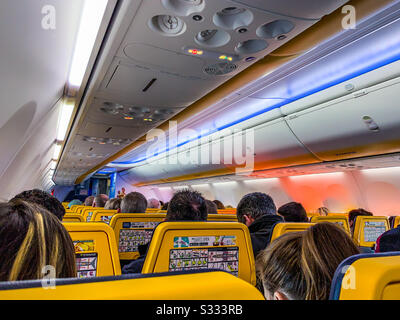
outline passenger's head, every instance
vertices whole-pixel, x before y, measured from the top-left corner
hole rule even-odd
[[[156,199],[152,198],[148,200],[147,203],[147,208],[159,208],[160,206],[160,202]]]
[[[162,205],[161,210],[167,210],[168,208],[169,202],[167,202]]]
[[[312,300],[328,300],[332,279],[337,268],[342,261],[348,257],[359,253],[359,250],[350,237],[341,227],[329,222],[323,223],[319,223],[302,232],[286,233],[272,242],[265,250],[261,252],[257,258],[257,271],[258,275],[261,279],[264,289],[264,294],[267,299]]]
[[[308,222],[308,219],[306,211],[302,205],[301,203],[295,202],[291,202],[279,207],[278,212],[284,219],[285,222]]]
[[[76,277],[76,272],[74,246],[69,234],[57,217],[39,205],[19,199],[14,199],[7,203],[0,203],[0,255],[2,262],[0,265],[0,281],[30,280],[43,278],[42,270],[45,266],[49,265],[55,268],[55,273],[57,278],[61,278]]]
[[[204,198],[199,192],[186,189],[176,192],[170,201],[168,207],[165,221],[206,221],[208,216],[206,203]]]
[[[349,226],[350,226],[352,232],[354,231],[355,223],[357,216],[370,216],[374,215],[372,213],[361,208],[357,209],[355,209],[350,211],[348,215],[349,222]]]
[[[243,198],[242,198],[237,206],[237,215],[238,221],[243,223],[248,226],[256,220],[264,216],[269,215],[276,215],[276,207],[272,198],[268,195],[264,193],[256,192],[245,195]]]
[[[120,206],[122,199],[118,198],[112,198],[107,201],[104,207],[105,210],[116,210],[120,209]]]
[[[221,201],[217,200],[213,200],[213,202],[217,205],[217,209],[220,210],[225,209],[225,207]]]
[[[217,204],[216,206],[215,202],[209,200],[205,200],[207,208],[207,213],[210,214],[216,214],[218,213],[217,209],[218,211]]]
[[[400,228],[399,226],[397,227],[389,230],[380,235],[376,241],[375,251],[376,253],[383,252],[400,251]]]
[[[321,216],[327,216],[329,212],[329,209],[325,207],[321,207],[317,209],[317,213]]]
[[[99,194],[94,197],[93,205],[91,206],[96,207],[100,207],[104,208],[104,207],[106,203],[109,199],[109,197],[107,195],[103,194]]]
[[[86,206],[92,206],[94,201],[95,196],[94,198],[94,196],[89,196],[85,199],[84,204]]]
[[[52,196],[48,193],[38,189],[32,189],[34,190],[25,191],[15,196],[13,200],[16,199],[20,199],[26,201],[32,202],[42,206],[50,212],[54,214],[61,221],[65,213],[65,209],[59,200]]]
[[[120,212],[123,213],[145,213],[145,212],[147,208],[147,201],[143,194],[142,194],[138,192],[130,192],[122,199],[121,204]]]
[[[75,199],[73,200],[68,203],[68,207],[69,209],[74,205],[82,205],[82,203],[79,199]]]

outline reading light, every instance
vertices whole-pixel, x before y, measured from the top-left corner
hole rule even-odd
[[[59,118],[57,134],[57,140],[60,141],[64,141],[66,136],[71,117],[74,109],[74,105],[72,104],[63,103],[61,109],[61,110]]]
[[[85,0],[81,17],[80,24],[71,67],[69,78],[69,83],[71,86],[78,87],[81,85],[93,48],[100,26],[108,1],[106,0]]]

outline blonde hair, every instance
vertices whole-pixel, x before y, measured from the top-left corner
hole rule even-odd
[[[295,232],[285,234],[273,241],[268,248],[261,252],[257,258],[257,275],[264,288],[264,292],[271,295],[278,291],[286,295],[289,299],[298,300],[324,300],[328,299],[332,279],[337,267],[342,261],[348,257],[359,253],[359,250],[345,231],[340,227],[332,223],[324,222],[315,225],[302,232]]]
[[[54,215],[38,205],[17,199],[9,202],[0,204],[0,255],[4,262],[0,267],[0,281],[9,281],[39,279],[43,277],[43,269],[46,265],[50,265],[55,268],[57,278],[76,277],[75,255],[73,243],[67,231],[58,219]]]

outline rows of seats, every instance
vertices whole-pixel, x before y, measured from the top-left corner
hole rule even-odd
[[[64,223],[74,242],[79,263],[83,260],[83,264],[79,265],[78,275],[83,277],[90,275],[99,277],[120,275],[119,260],[134,259],[139,256],[137,246],[151,241],[143,269],[141,274],[148,274],[152,277],[159,273],[167,273],[158,277],[166,279],[176,272],[183,273],[175,276],[188,276],[196,278],[201,275],[210,275],[209,271],[205,273],[187,274],[201,270],[220,269],[226,273],[216,272],[234,281],[238,278],[254,286],[255,282],[254,260],[248,228],[244,224],[236,223],[236,215],[230,214],[209,215],[208,222],[163,222],[166,214],[149,212],[142,214],[119,214],[96,208],[83,208],[75,207],[72,212],[65,215],[68,220],[80,216],[82,221],[93,221],[89,223]],[[336,300],[357,299],[389,299],[398,298],[400,294],[400,254],[388,254],[359,255],[348,257],[337,269],[332,284],[330,299]],[[377,238],[390,227],[387,217],[369,216],[358,216],[355,223],[353,239],[359,247],[373,247]],[[270,242],[288,232],[302,231],[320,222],[330,222],[338,224],[351,234],[346,214],[330,214],[326,216],[310,215],[310,223],[278,223],[274,226]],[[92,286],[119,286],[112,282],[105,281],[99,278]],[[150,278],[142,275],[127,279],[121,276],[120,281],[137,281]],[[85,215],[88,209],[93,213],[89,220]],[[89,283],[76,281],[76,286]],[[398,225],[399,219],[395,218],[394,227]],[[86,270],[96,265],[96,270]],[[127,293],[122,290],[119,294],[123,296]],[[29,293],[32,288],[26,288],[29,295],[34,293]],[[375,270],[372,277],[370,270]],[[193,287],[193,282],[188,285]],[[146,299],[145,295],[140,297]]]

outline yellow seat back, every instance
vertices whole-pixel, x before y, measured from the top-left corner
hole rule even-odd
[[[218,214],[236,214],[236,208],[230,208],[226,209],[219,209],[217,210]]]
[[[77,213],[79,209],[84,208],[84,206],[80,205],[72,205],[70,209],[72,212]]]
[[[249,231],[247,227],[243,224],[234,222],[163,222],[154,230],[153,237],[147,252],[146,258],[143,266],[142,273],[152,273],[174,271],[182,271],[204,269],[220,269],[229,272],[254,285],[256,283],[254,258]]]
[[[75,213],[66,213],[63,218],[62,221],[63,222],[84,222],[82,215]]]
[[[153,233],[153,229],[161,222],[165,219],[166,214],[133,214],[120,213],[113,215],[109,226],[113,229],[118,247],[119,257],[122,260],[130,260],[139,258],[138,246],[150,242]]]
[[[121,271],[116,242],[113,230],[107,225],[103,223],[90,223],[84,222],[80,223],[72,222],[65,222],[63,224],[69,233],[75,246],[76,262],[78,274],[78,277],[109,276],[120,275]]]
[[[316,224],[314,223],[299,223],[283,222],[281,223],[276,223],[274,226],[273,231],[271,235],[270,242],[274,241],[277,238],[286,233],[293,232],[303,231]]]
[[[110,210],[100,209],[96,209],[95,211],[94,209],[90,219],[90,222],[104,222],[108,224],[109,224],[113,215],[117,213],[117,210]]]
[[[234,214],[208,214],[208,216],[207,221],[224,222],[237,222],[237,216]]]
[[[41,280],[8,282],[0,283],[0,300],[7,300],[121,300],[264,300],[263,295],[252,285],[225,272],[219,271],[215,272],[202,272],[182,274],[144,275],[124,275],[111,278],[83,279],[57,279],[55,283],[56,290],[43,289]]]
[[[331,300],[400,300],[400,253],[390,253],[384,253],[356,255],[348,258],[341,263],[337,269],[334,277],[332,283],[330,295]]]
[[[357,216],[356,218],[354,230],[353,239],[356,244],[361,247],[373,247],[375,244],[377,239],[381,234],[390,229],[388,218],[384,216]]]
[[[399,225],[400,221],[400,216],[396,216],[394,220],[393,227],[394,228],[395,228]]]
[[[63,207],[66,209],[68,208],[68,206],[69,202],[62,202]]]
[[[89,222],[90,221],[94,211],[95,210],[104,209],[102,208],[98,208],[89,206],[85,206],[81,211],[81,215],[82,215],[85,222]]]
[[[156,213],[161,210],[158,208],[147,208],[145,211],[145,213]]]
[[[351,234],[350,231],[349,222],[346,216],[342,215],[329,215],[327,216],[313,216],[311,219],[311,223],[328,222],[334,223],[339,225],[344,228],[346,232],[350,235]]]
[[[348,213],[328,213],[328,216],[343,216],[348,217]]]

